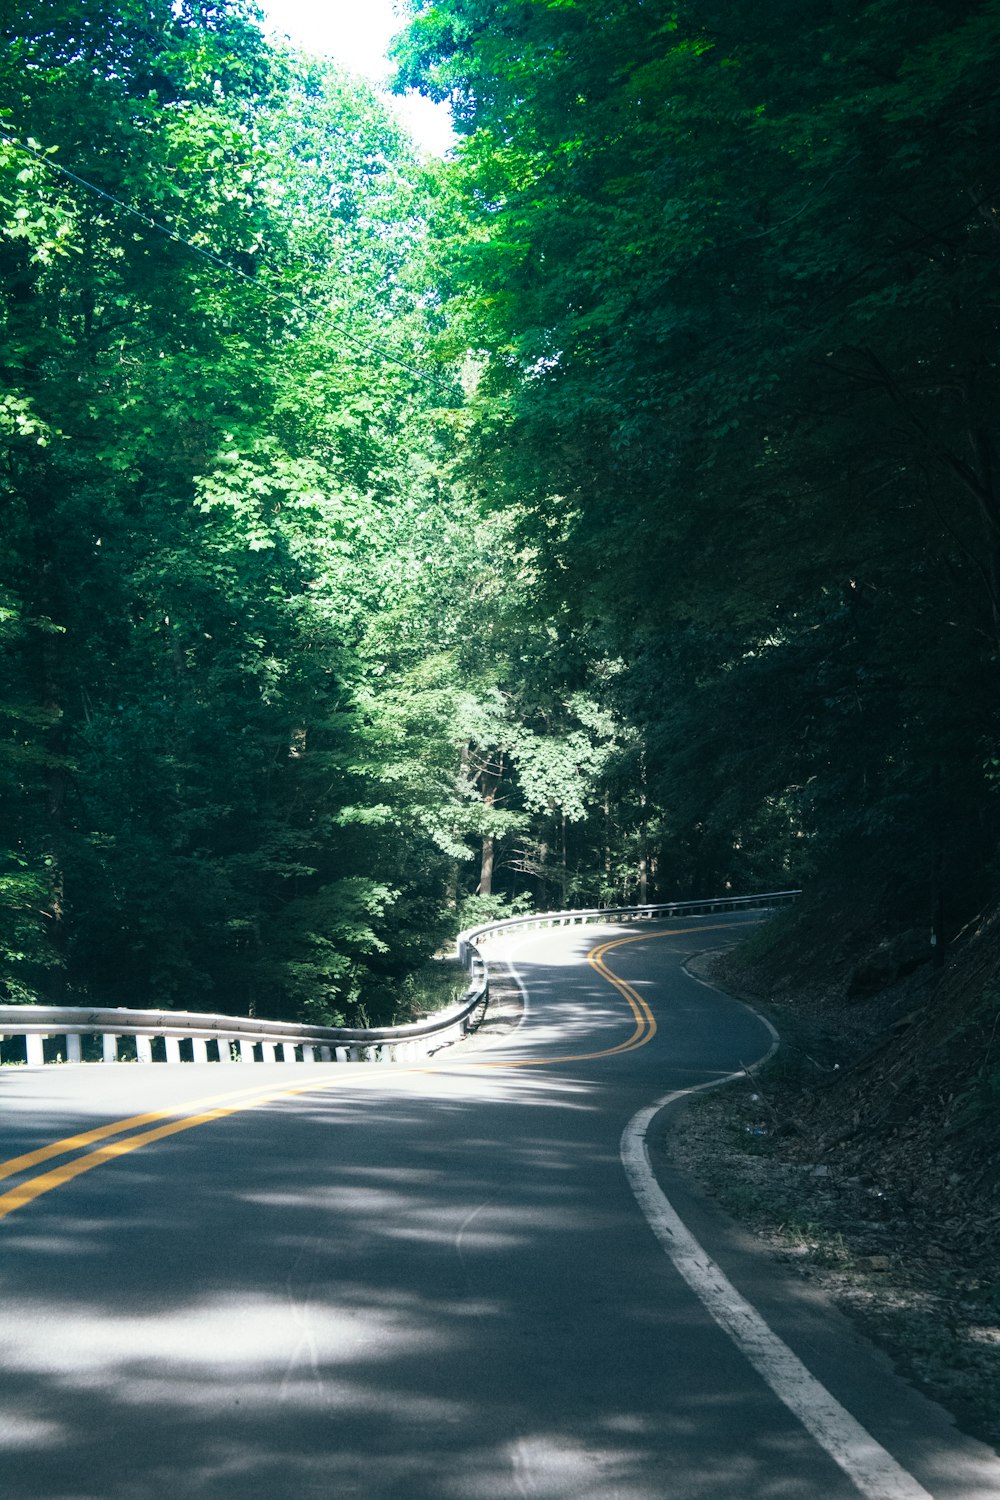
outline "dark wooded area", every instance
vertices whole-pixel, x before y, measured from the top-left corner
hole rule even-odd
[[[396,45],[399,80],[451,101],[460,138],[453,162],[422,164],[370,91],[332,68],[266,44],[244,4],[35,0],[2,28],[3,555],[2,972],[4,996],[197,1005],[326,1019],[390,1016],[406,977],[462,921],[510,902],[554,906],[804,883],[808,906],[834,899],[861,956],[901,933],[911,962],[928,964],[996,895],[1000,498],[997,490],[998,4],[670,4],[455,0],[419,5]]]

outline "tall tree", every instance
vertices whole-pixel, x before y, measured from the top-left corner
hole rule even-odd
[[[629,663],[611,697],[643,730],[649,791],[670,834],[671,858],[703,882],[792,873],[833,858],[922,904],[945,838],[954,870],[972,862],[981,879],[996,817],[983,772],[984,747],[996,737],[994,586],[995,318],[991,310],[996,248],[991,143],[997,125],[1000,12],[994,3],[771,6],[765,16],[736,0],[696,6],[440,0],[419,5],[398,47],[401,80],[452,100],[462,141],[457,172],[468,227],[444,252],[454,343],[480,350],[479,422],[469,464],[495,503],[516,503],[556,577],[573,578],[575,617]],[[923,816],[933,782],[938,814]]]
[[[0,160],[6,369],[4,522],[7,735],[0,773],[10,848],[0,894],[7,907],[5,987],[18,999],[57,992],[112,1001],[196,1004],[333,1018],[360,999],[392,1007],[390,978],[422,957],[440,929],[443,884],[450,857],[434,841],[453,787],[418,791],[430,813],[408,805],[390,830],[380,811],[405,731],[377,739],[367,705],[393,654],[372,619],[394,615],[404,632],[440,595],[419,563],[435,525],[460,504],[436,477],[448,378],[424,380],[419,369],[426,186],[406,141],[369,92],[328,66],[269,51],[243,5],[113,8],[52,1],[8,24],[4,97],[13,100]]]

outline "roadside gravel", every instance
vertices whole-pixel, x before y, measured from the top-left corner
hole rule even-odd
[[[948,1409],[963,1430],[1000,1448],[1000,1226],[994,1205],[935,1159],[934,1147],[916,1128],[885,1153],[872,1148],[854,1119],[842,1132],[831,1121],[830,1101],[838,1098],[835,1075],[871,1042],[871,1024],[853,1007],[824,1004],[821,1015],[789,1003],[742,995],[773,1022],[784,1038],[776,1056],[758,1073],[692,1100],[661,1143],[680,1167],[794,1271],[826,1292],[890,1354],[902,1374]],[[733,993],[732,976],[721,984],[724,955],[705,954],[690,962],[691,972]]]

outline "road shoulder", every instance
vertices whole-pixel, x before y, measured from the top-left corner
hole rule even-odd
[[[766,1252],[773,1269],[797,1286],[799,1300],[827,1300],[850,1318],[858,1333],[875,1342],[905,1379],[948,1411],[962,1431],[997,1447],[1000,1442],[1000,1281],[979,1252],[955,1253],[950,1238],[872,1172],[859,1174],[818,1147],[801,1118],[802,1058],[815,1067],[807,1021],[794,1017],[795,1048],[782,1047],[768,1066],[661,1115],[654,1124],[650,1158],[668,1193],[684,1192],[692,1212],[705,1216],[712,1235],[742,1236],[744,1245]],[[698,978],[712,980],[712,955],[701,955],[692,966]],[[772,1006],[767,1012],[783,1034],[790,1018]]]

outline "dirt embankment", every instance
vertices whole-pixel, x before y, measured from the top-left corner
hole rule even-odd
[[[783,963],[780,932],[753,941],[747,949],[695,959],[699,974],[756,1005],[779,1028],[783,1046],[760,1074],[694,1102],[671,1135],[671,1151],[703,1186],[802,1274],[826,1288],[893,1356],[901,1371],[952,1411],[962,1428],[1000,1447],[1000,913],[980,921],[941,969],[911,960],[916,945],[905,936],[824,969],[821,951],[808,965]]]

